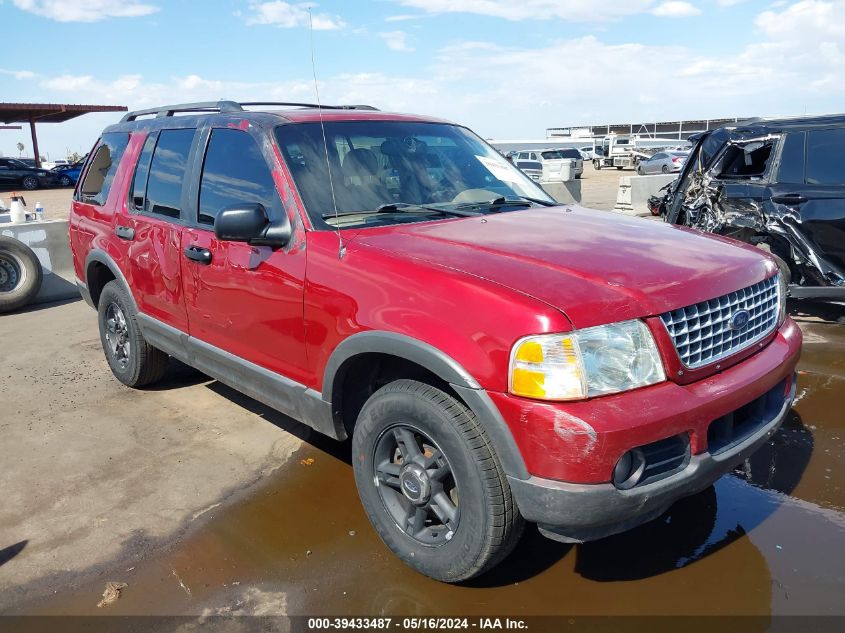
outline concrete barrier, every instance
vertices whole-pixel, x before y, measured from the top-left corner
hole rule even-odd
[[[0,234],[17,239],[31,248],[40,261],[43,271],[43,279],[41,287],[33,303],[43,303],[79,297],[79,293],[75,284],[75,276],[68,239],[68,220],[48,220],[18,224],[3,223],[4,218],[0,215]]]
[[[660,193],[660,189],[677,178],[678,174],[660,174],[647,176],[620,176],[616,204],[612,210],[630,215],[651,215],[646,203],[649,197]]]
[[[557,202],[565,204],[580,204],[581,200],[581,179],[575,179],[568,181],[559,181],[539,182],[540,186]]]

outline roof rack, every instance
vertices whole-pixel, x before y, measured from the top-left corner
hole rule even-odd
[[[131,122],[142,116],[168,117],[178,113],[194,112],[198,113],[209,112],[219,112],[223,113],[244,111],[244,106],[278,106],[310,108],[357,110],[367,110],[374,111],[378,109],[368,105],[321,105],[309,103],[260,101],[254,102],[237,102],[225,100],[201,102],[171,105],[129,112],[122,117],[121,122]]]

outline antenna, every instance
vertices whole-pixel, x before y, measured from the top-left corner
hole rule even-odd
[[[335,229],[339,241],[338,254],[339,259],[342,259],[345,252],[345,248],[340,231],[337,224],[339,215],[333,183],[333,179],[329,156],[327,140],[323,118],[322,108],[319,93],[315,60],[312,17],[311,7],[308,7],[310,48],[312,71],[314,82],[315,92],[323,141],[326,163],[335,218]]]

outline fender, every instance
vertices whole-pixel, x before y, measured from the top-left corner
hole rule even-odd
[[[324,371],[322,387],[322,401],[333,402],[336,381],[343,378],[343,366],[353,357],[367,353],[381,353],[402,358],[420,365],[450,384],[483,425],[506,474],[517,479],[528,479],[529,475],[521,454],[506,423],[498,409],[474,377],[452,358],[433,346],[408,336],[388,331],[371,330],[352,335],[340,343],[332,353]]]
[[[136,313],[139,312],[138,307],[130,286],[122,272],[115,261],[104,251],[100,249],[92,249],[86,257],[85,266],[85,274],[86,278],[84,281],[85,291],[83,295],[91,306],[94,307],[93,299],[90,294],[90,286],[88,276],[90,265],[95,262],[103,264],[111,271],[115,278],[123,287],[130,299],[132,306]]]

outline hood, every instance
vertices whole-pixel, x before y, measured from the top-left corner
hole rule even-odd
[[[757,249],[722,238],[655,221],[568,206],[492,214],[483,217],[410,224],[360,231],[352,242],[470,274],[527,294],[564,312],[576,328],[656,315],[746,287],[771,275],[777,267]]]

